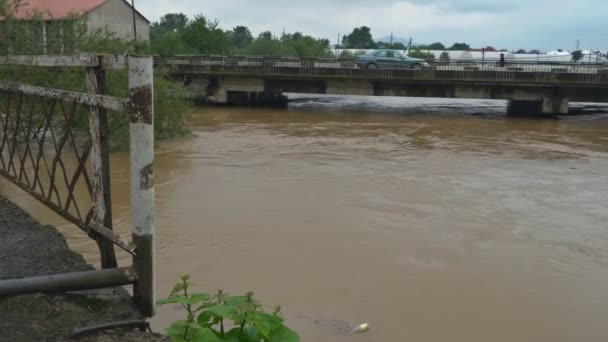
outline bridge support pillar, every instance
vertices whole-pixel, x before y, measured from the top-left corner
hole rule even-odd
[[[544,97],[543,100],[543,106],[542,110],[543,114],[560,115],[564,115],[569,113],[569,99],[562,97]]]
[[[510,116],[555,116],[568,114],[569,110],[569,99],[561,97],[545,97],[540,100],[510,100],[509,102],[507,114]]]

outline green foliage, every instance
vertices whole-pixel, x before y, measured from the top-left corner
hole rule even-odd
[[[445,52],[442,52],[439,58],[439,61],[444,62],[450,62],[450,56],[448,52],[444,51]]]
[[[243,48],[249,45],[253,42],[253,37],[251,32],[248,27],[242,26],[238,26],[227,32],[227,34],[231,43],[234,48],[239,49]]]
[[[407,49],[405,45],[404,44],[399,42],[389,43],[383,42],[381,41],[377,43],[377,48],[380,49],[402,50],[406,50]]]
[[[344,36],[342,40],[342,44],[344,48],[355,49],[376,49],[378,44],[373,40],[370,27],[363,26],[359,28],[355,28],[349,35]]]
[[[354,59],[356,58],[355,54],[354,54],[348,50],[342,50],[338,56],[339,59]]]
[[[414,50],[409,52],[408,56],[415,58],[418,58],[423,59],[426,61],[433,61],[436,59],[435,58],[434,54],[420,51],[421,50]]]
[[[434,42],[436,43],[429,44],[427,47],[428,50],[444,50],[446,49],[444,45],[440,42]]]
[[[525,51],[527,50],[521,49],[518,50],[513,53],[518,54],[524,54],[528,53]]]
[[[455,43],[447,50],[460,51],[462,50],[467,51],[471,50],[470,46],[468,44],[464,43]]]
[[[583,52],[580,50],[576,50],[571,53],[572,57],[572,62],[576,62],[580,61],[583,57]]]
[[[219,23],[217,20],[213,21],[209,21],[204,15],[196,15],[192,21],[188,22],[187,26],[183,29],[182,36],[184,43],[198,53],[205,54],[226,54],[231,48],[229,39],[225,32],[219,28]]]
[[[47,53],[60,54],[69,54],[85,52],[104,53],[119,55],[137,52],[145,53],[150,50],[146,44],[122,40],[106,30],[88,32],[84,21],[79,19],[71,19],[47,24]],[[158,139],[168,138],[186,134],[189,115],[189,105],[185,91],[181,85],[171,82],[166,72],[156,69],[154,81],[155,95],[155,134]],[[16,82],[51,88],[82,92],[87,92],[84,68],[46,68],[19,66],[9,67],[0,67],[0,78]],[[41,44],[42,38],[35,34],[35,28],[42,27],[41,18],[36,18],[27,21],[13,19],[9,14],[1,24],[2,31],[8,38],[0,42],[0,54],[12,53],[17,54],[42,54],[44,49]],[[112,147],[124,147],[128,139],[128,117],[124,112],[108,115]],[[128,70],[108,70],[106,74],[106,86],[108,95],[124,98],[128,98]],[[88,113],[78,111],[74,129],[82,131],[88,130]],[[63,34],[59,35],[60,27]]]
[[[261,32],[255,39],[248,27],[239,26],[227,31],[220,29],[218,21],[210,21],[202,15],[196,15],[192,21],[181,14],[166,14],[160,22],[152,24],[151,41],[151,50],[160,55],[187,54],[233,54],[269,56],[304,57],[321,57],[330,55],[328,39],[317,39],[298,32],[291,34],[285,34],[278,40],[270,31]]]
[[[274,39],[256,39],[253,43],[242,49],[238,50],[238,54],[242,55],[265,56],[296,56],[295,50],[291,47],[278,40]]]
[[[280,306],[271,313],[264,312],[259,302],[254,299],[253,293],[248,293],[244,296],[229,296],[221,289],[214,295],[202,293],[193,293],[189,291],[191,286],[188,276],[183,276],[181,282],[175,285],[168,298],[158,301],[158,305],[176,304],[182,306],[186,312],[186,319],[172,324],[166,331],[174,342],[190,341],[203,342],[300,342],[299,334],[284,325],[284,320],[280,313]]]

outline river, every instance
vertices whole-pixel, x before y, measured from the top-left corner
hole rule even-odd
[[[236,294],[251,290],[269,308],[280,303],[289,325],[299,331],[304,341],[605,341],[608,336],[608,115],[596,114],[562,118],[558,120],[505,118],[503,102],[405,99],[323,98],[298,97],[289,110],[218,107],[198,108],[192,118],[193,136],[159,144],[156,157],[158,294],[166,296],[181,274],[190,274],[198,289],[211,291],[221,287]],[[71,247],[95,264],[99,254],[87,237],[1,180],[0,192],[19,204],[44,223],[58,225],[67,236]],[[128,156],[119,153],[112,155],[113,205],[116,229],[126,234],[129,230],[128,193]],[[183,315],[172,308],[161,308],[152,325],[159,331]],[[371,330],[361,335],[347,335],[351,324],[370,323]],[[121,253],[121,262],[126,265],[130,260]]]

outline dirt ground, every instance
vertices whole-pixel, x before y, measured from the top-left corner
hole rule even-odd
[[[0,341],[18,342],[23,341],[85,341],[89,342],[112,341],[170,341],[164,336],[121,329],[90,335],[73,340],[69,336],[77,329],[107,323],[128,320],[142,319],[132,304],[128,293],[123,287],[101,290],[77,292],[58,295],[47,295],[39,294],[8,298],[0,298]],[[81,256],[70,251],[63,236],[54,227],[42,225],[6,199],[0,197],[0,280],[91,270],[92,268]]]

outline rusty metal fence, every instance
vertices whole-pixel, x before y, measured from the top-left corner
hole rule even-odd
[[[154,248],[153,203],[154,196],[153,169],[154,138],[153,129],[153,63],[151,57],[125,57],[83,55],[79,56],[18,56],[0,57],[0,65],[64,68],[84,68],[88,93],[83,93],[12,83],[8,80],[0,80],[0,174],[52,210],[82,230],[98,243],[101,256],[101,271],[4,281],[0,282],[0,297],[35,292],[58,292],[134,284],[134,300],[142,314],[151,317],[154,313]],[[130,123],[131,203],[133,231],[132,239],[123,237],[113,232],[111,205],[108,114],[113,115],[127,115]],[[106,96],[106,69],[125,69],[129,65],[129,98],[125,99]],[[133,256],[133,266],[118,268],[114,245]]]
[[[384,63],[368,69],[365,65],[358,65],[355,59],[323,58],[259,57],[251,56],[164,56],[155,58],[155,65],[166,67],[170,72],[188,74],[227,74],[296,76],[302,77],[370,78],[375,79],[448,81],[452,80],[463,81],[492,80],[490,81],[560,82],[564,81],[586,83],[608,83],[608,64],[531,62],[509,62],[504,66],[500,66],[495,62],[468,61],[438,62],[422,65],[418,68],[412,68],[401,63]]]

